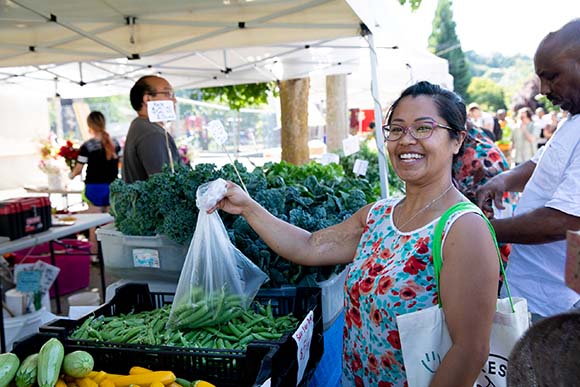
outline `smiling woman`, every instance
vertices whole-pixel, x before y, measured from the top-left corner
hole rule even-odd
[[[257,233],[277,254],[299,264],[317,266],[344,263],[349,264],[346,281],[343,373],[341,382],[345,386],[403,386],[407,381],[396,320],[397,316],[429,308],[441,298],[453,346],[442,359],[431,386],[472,385],[487,358],[490,332],[496,302],[498,262],[492,237],[483,218],[472,209],[460,211],[444,223],[443,266],[440,275],[441,285],[438,290],[433,263],[433,235],[436,224],[443,213],[454,204],[468,201],[451,183],[451,168],[454,156],[460,154],[465,133],[466,107],[458,96],[433,84],[421,82],[406,89],[388,112],[386,129],[387,147],[395,171],[407,185],[406,198],[385,199],[365,206],[342,223],[311,233],[275,218],[237,186],[229,181],[226,196],[217,206],[225,212],[242,215]],[[478,305],[477,314],[471,305]]]

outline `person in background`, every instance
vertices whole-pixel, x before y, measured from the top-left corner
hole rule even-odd
[[[403,386],[407,382],[395,316],[424,309],[436,305],[438,299],[432,259],[432,240],[435,226],[442,214],[452,205],[468,200],[453,186],[451,170],[454,157],[460,154],[465,136],[466,108],[461,98],[452,92],[427,82],[420,82],[406,89],[389,110],[383,130],[390,160],[396,173],[406,184],[406,197],[386,199],[365,206],[342,223],[311,233],[276,218],[232,182],[228,182],[225,198],[215,207],[229,213],[242,215],[263,240],[279,255],[299,264],[317,266],[340,264],[349,264],[345,287],[345,318],[342,386]],[[497,297],[498,258],[490,231],[481,215],[471,212],[460,212],[446,223],[442,250],[443,264],[439,289],[446,320],[453,343],[448,353],[444,356],[430,387],[473,384],[488,357],[490,333]]]
[[[494,120],[492,115],[482,111],[480,107],[477,103],[472,103],[468,105],[467,113],[468,117],[473,124],[485,130],[485,134],[493,141],[497,140],[494,133]]]
[[[174,91],[168,81],[161,77],[153,75],[149,75],[140,78],[131,89],[130,94],[131,105],[138,115],[132,122],[127,135],[124,149],[122,173],[123,180],[128,183],[147,179],[150,175],[161,172],[164,165],[175,163],[181,163],[181,159],[173,137],[167,132],[162,123],[154,123],[149,121],[147,104],[151,101],[167,100],[176,102]]]
[[[92,213],[107,213],[109,209],[109,185],[118,177],[119,169],[119,157],[121,149],[117,141],[110,136],[106,129],[106,120],[103,114],[98,111],[92,111],[87,118],[87,123],[89,130],[89,134],[93,137],[81,145],[77,159],[77,163],[68,176],[72,179],[81,174],[85,164],[87,168],[85,180],[84,200],[88,203],[89,208],[87,212]],[[93,253],[96,251],[96,244],[95,232],[94,228],[89,231],[89,238],[92,245]]]
[[[492,220],[499,242],[512,242],[512,249],[506,275],[513,296],[526,298],[534,321],[580,307],[580,295],[565,285],[564,272],[566,256],[566,231],[580,229],[580,119],[580,24],[580,19],[574,19],[557,31],[549,33],[539,45],[534,58],[535,71],[540,79],[540,91],[554,104],[570,112],[571,116],[556,130],[548,143],[537,151],[533,158],[511,170],[497,175],[480,188],[477,193],[478,205],[488,211],[492,211],[490,199],[501,209],[504,192],[523,191],[513,217]],[[502,296],[507,293],[502,287]]]
[[[477,127],[467,119],[467,134],[464,143],[464,150],[462,156],[454,158],[453,169],[453,176],[455,184],[459,191],[469,199],[473,203],[477,204],[477,189],[483,185],[493,177],[505,171],[509,170],[510,166],[508,161],[503,153],[495,143],[487,135],[482,128]],[[501,214],[495,213],[496,218],[511,216],[517,202],[517,194],[505,192],[502,202],[505,209]],[[507,265],[511,247],[510,244],[500,244],[500,252],[503,263]],[[487,216],[492,217],[494,213],[486,213]]]
[[[518,110],[518,121],[512,133],[515,155],[514,160],[516,165],[521,164],[531,159],[537,148],[537,141],[539,134],[537,136],[534,130],[534,124],[532,120],[532,112],[530,108],[525,107]]]

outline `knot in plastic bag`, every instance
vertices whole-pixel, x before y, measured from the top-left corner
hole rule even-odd
[[[227,191],[227,182],[223,179],[219,178],[215,180],[201,185],[197,188],[196,197],[196,205],[199,210],[204,212],[214,207],[218,202],[224,198]]]

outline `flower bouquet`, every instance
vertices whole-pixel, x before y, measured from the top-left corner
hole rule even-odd
[[[65,145],[61,146],[61,147],[58,153],[59,156],[63,157],[71,172],[77,164],[77,158],[79,154],[79,149],[74,147],[73,141],[67,140]]]

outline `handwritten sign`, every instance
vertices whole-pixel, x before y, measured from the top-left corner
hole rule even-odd
[[[320,163],[323,165],[328,165],[332,163],[334,163],[338,164],[339,162],[339,157],[337,154],[333,153],[324,153],[321,157]]]
[[[297,380],[297,385],[301,382],[309,359],[310,349],[312,339],[313,335],[314,325],[313,317],[314,319],[313,311],[310,311],[298,328],[292,337],[297,342],[297,357],[298,363]]]
[[[369,162],[365,160],[360,159],[356,159],[353,168],[353,173],[356,175],[361,176],[365,176],[368,168]]]
[[[147,107],[149,119],[150,122],[159,122],[172,121],[176,120],[176,114],[175,109],[174,102],[169,100],[162,100],[158,101],[147,101]]]
[[[16,288],[19,292],[26,293],[35,293],[40,291],[40,285],[42,274],[42,272],[37,270],[32,270],[30,271],[21,271],[18,275],[16,282]]]
[[[42,272],[40,283],[40,289],[41,293],[45,293],[49,291],[50,288],[56,279],[60,271],[60,268],[49,264],[43,261],[39,260],[40,261],[35,262],[33,267],[34,269]]]
[[[220,120],[213,120],[208,123],[207,128],[210,136],[220,145],[222,145],[226,143],[228,136],[223,125]]]
[[[159,251],[155,249],[133,249],[132,251],[134,267],[138,268],[141,267],[150,268],[154,268],[159,269],[160,267]]]
[[[354,136],[350,136],[342,141],[343,145],[343,151],[345,156],[348,156],[353,154],[359,152],[360,148],[359,140],[358,137]]]

